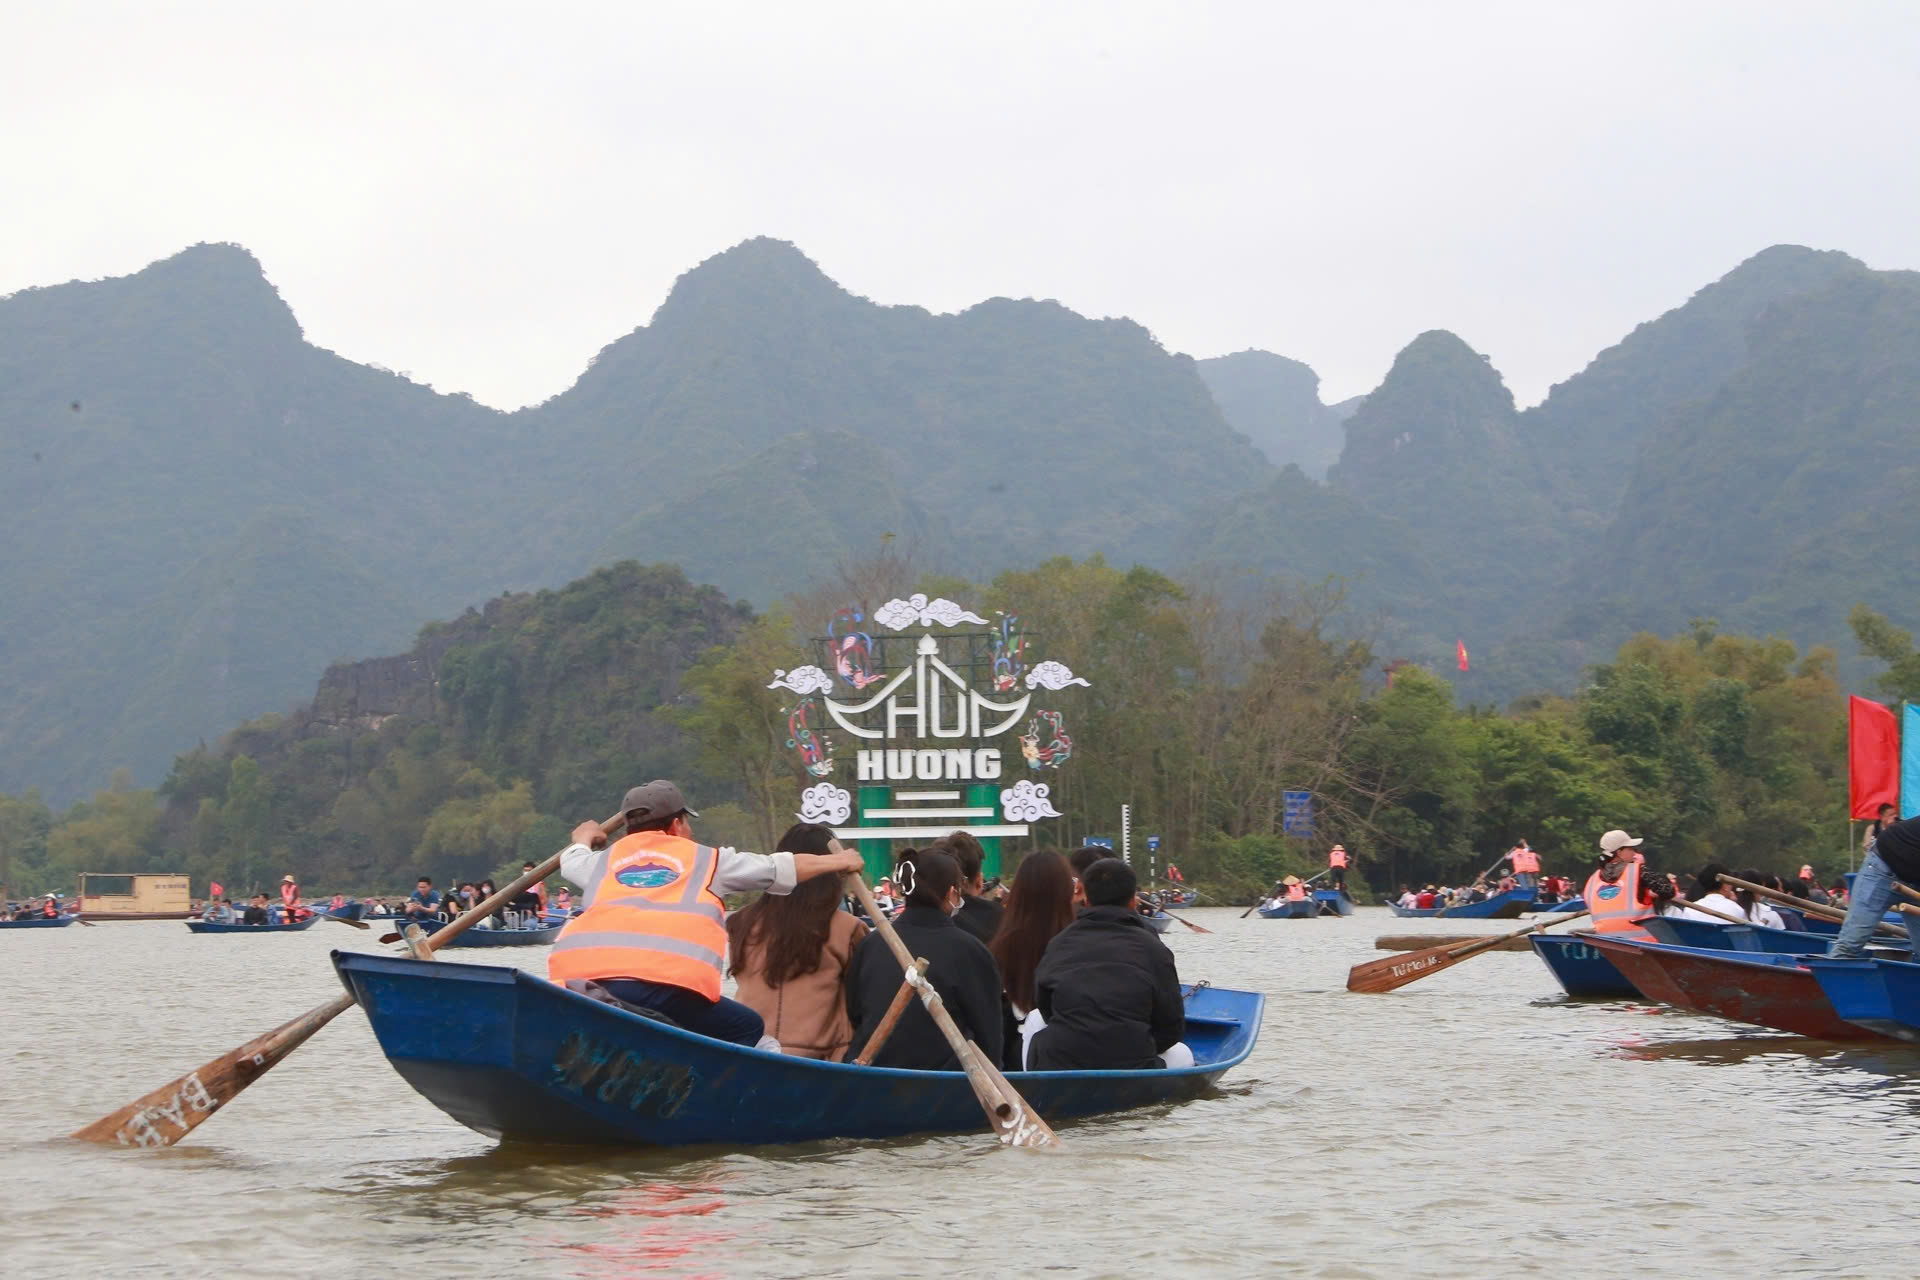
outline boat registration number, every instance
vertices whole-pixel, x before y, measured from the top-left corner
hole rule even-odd
[[[575,1094],[664,1119],[674,1116],[687,1101],[698,1081],[697,1074],[682,1064],[662,1062],[627,1049],[620,1049],[578,1031],[569,1034],[559,1047],[552,1062],[552,1085]]]

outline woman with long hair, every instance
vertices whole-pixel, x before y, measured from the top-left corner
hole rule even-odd
[[[1005,1047],[1006,1069],[1024,1069],[1025,1043],[1037,1029],[1035,975],[1048,943],[1074,920],[1075,875],[1066,858],[1055,850],[1039,850],[1027,856],[1018,866],[1001,923],[988,948],[1000,969],[1004,992],[1011,1010],[1011,1026]]]
[[[802,882],[788,895],[765,894],[727,919],[731,973],[738,983],[737,999],[763,1017],[766,1035],[778,1041],[783,1054],[824,1060],[839,1060],[850,1042],[854,1031],[846,1009],[844,978],[855,951],[870,928],[843,910],[840,877],[826,874]],[[823,826],[799,823],[784,833],[776,847],[785,852],[827,854],[832,832]]]
[[[962,1035],[974,1041],[989,1063],[1000,1062],[1004,1033],[1000,974],[987,946],[956,924],[951,916],[963,903],[961,872],[955,858],[944,852],[933,848],[905,851],[897,861],[894,878],[907,904],[892,926],[910,953],[929,962],[926,981],[935,989]],[[904,978],[901,966],[889,946],[870,944],[857,950],[847,980],[848,1011],[855,1029],[848,1057],[857,1057],[876,1031]],[[944,1036],[918,999],[909,1002],[893,1031],[874,1054],[873,1065],[911,1069],[957,1071],[961,1066]]]

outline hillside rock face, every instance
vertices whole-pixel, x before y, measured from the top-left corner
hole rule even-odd
[[[1347,415],[1321,401],[1318,376],[1307,364],[1256,349],[1196,362],[1197,369],[1229,423],[1252,441],[1275,467],[1295,466],[1313,480],[1323,480],[1340,453],[1343,439],[1342,423]]]

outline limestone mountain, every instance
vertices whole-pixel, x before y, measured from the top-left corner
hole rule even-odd
[[[1230,424],[1253,442],[1277,468],[1293,464],[1313,480],[1323,480],[1342,449],[1344,413],[1321,402],[1318,376],[1307,364],[1272,353],[1253,349],[1197,362],[1198,371]]]
[[[1601,526],[1614,515],[1643,444],[1672,415],[1713,394],[1750,360],[1749,329],[1774,303],[1817,291],[1867,269],[1847,254],[1779,244],[1756,254],[1673,310],[1639,326],[1570,379],[1555,386],[1543,402],[1523,415],[1523,425],[1562,506],[1584,526]]]

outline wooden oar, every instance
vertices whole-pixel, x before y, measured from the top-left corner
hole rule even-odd
[[[1350,970],[1347,987],[1350,992],[1381,993],[1393,990],[1499,946],[1503,943],[1585,916],[1588,912],[1583,910],[1540,921],[1525,929],[1465,944],[1450,944],[1400,956],[1389,956],[1355,966]]]
[[[323,918],[329,920],[365,931],[371,927],[367,923],[333,915],[323,913]]]
[[[1057,1136],[1015,1090],[1000,1077],[976,1046],[962,1035],[935,990],[922,979],[908,978],[961,1064],[997,1136],[1004,1145],[1020,1147],[1055,1147],[1061,1145]],[[915,960],[876,901],[860,873],[847,873],[846,883],[869,915],[874,926],[902,967],[903,975],[913,971]],[[844,851],[837,840],[829,842],[829,851],[837,853]]]
[[[1162,907],[1161,911],[1193,931],[1205,934],[1210,934],[1212,930],[1196,924]]]
[[[1264,895],[1246,909],[1240,918],[1244,919],[1271,897],[1276,896],[1282,887],[1282,882],[1276,882],[1272,892]]]
[[[913,998],[916,985],[915,981],[910,978],[904,980],[886,1010],[881,1021],[861,1052],[854,1060],[856,1065],[869,1066],[878,1052],[890,1035]],[[923,979],[929,963],[922,957],[913,961],[914,974]]]
[[[354,1003],[352,995],[344,994],[199,1067],[70,1135],[76,1139],[104,1144],[161,1147],[173,1145]],[[546,861],[457,918],[422,944],[429,952],[499,908],[519,892],[558,870],[560,851]],[[625,822],[622,814],[600,825],[608,838]]]

